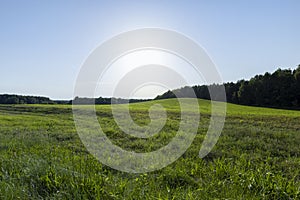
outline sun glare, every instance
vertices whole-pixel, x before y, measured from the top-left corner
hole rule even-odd
[[[159,65],[175,71],[179,74],[186,80],[189,85],[193,85],[203,83],[204,81],[199,73],[187,62],[181,58],[171,53],[162,50],[154,49],[144,49],[140,50],[134,51],[122,56],[110,65],[102,76],[99,80],[97,88],[95,92],[95,97],[100,96],[105,96],[109,97],[113,96],[118,97],[125,97],[114,94],[114,90],[119,80],[136,69],[143,66],[150,65]],[[148,83],[150,84],[144,84],[135,89],[135,91],[130,91],[132,98],[152,98],[159,94],[164,92],[169,89],[174,89],[185,85],[180,85],[180,83],[173,88],[168,88],[164,86],[153,82]],[[146,76],[151,74],[142,74],[142,73],[137,76]]]

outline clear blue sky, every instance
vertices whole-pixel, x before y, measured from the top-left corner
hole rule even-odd
[[[272,71],[279,67],[284,68],[295,68],[300,62],[300,1],[296,0],[242,1],[237,0],[183,1],[157,1],[153,0],[135,1],[115,1],[53,0],[49,1],[29,0],[24,1],[8,0],[1,0],[0,5],[0,93],[13,93],[48,96],[54,99],[67,99],[72,98],[74,83],[81,65],[92,50],[104,41],[119,33],[134,29],[148,27],[157,27],[170,29],[178,31],[192,38],[204,47],[216,64],[225,82],[249,78],[256,74]]]

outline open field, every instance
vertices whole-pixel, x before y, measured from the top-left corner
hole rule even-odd
[[[100,163],[88,153],[77,135],[73,120],[72,109],[70,105],[0,105],[0,199],[300,199],[300,111],[293,111],[243,106],[228,104],[226,122],[221,136],[217,144],[207,157],[200,159],[198,153],[207,130],[210,114],[210,101],[199,100],[201,116],[198,133],[193,143],[185,154],[175,162],[163,169],[145,174],[128,174],[114,170]],[[122,132],[112,118],[110,106],[106,105],[96,106],[100,124],[107,135],[114,143],[125,149],[140,152],[149,152],[166,145],[176,133],[179,124],[180,110],[175,99],[163,100],[131,104],[132,118],[139,124],[145,124],[149,122],[148,107],[154,103],[161,103],[167,110],[168,116],[167,123],[159,134],[149,139],[139,139],[130,137]]]

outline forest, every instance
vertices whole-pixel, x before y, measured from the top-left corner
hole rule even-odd
[[[100,104],[98,105],[107,104],[116,104],[133,103],[138,102],[149,101],[149,99],[132,99],[112,98],[102,98],[104,97],[95,98],[75,97],[74,100],[51,100],[51,99],[47,97],[33,96],[13,95],[9,94],[3,94],[1,95],[0,96],[0,104],[73,104],[79,104],[83,105]]]
[[[234,82],[225,83],[222,85],[215,84],[209,85],[200,85],[192,86],[193,89],[197,98],[210,100],[209,88],[225,87],[227,102],[244,105],[255,106],[279,108],[296,109],[300,109],[300,65],[295,69],[278,69],[272,73],[267,72],[263,75],[257,75],[249,80],[240,80],[234,83]],[[47,97],[29,96],[2,94],[4,95],[0,95],[0,104],[73,104],[71,103],[78,104],[120,104],[129,102],[130,103],[147,101],[150,99],[135,99],[107,98],[100,97],[98,98],[91,98],[75,97],[74,100],[52,100]],[[191,97],[189,93],[190,86],[186,86],[172,91],[168,91],[161,95],[158,95],[155,99],[163,99],[176,98],[175,93],[179,97]]]
[[[49,98],[47,97],[31,96],[15,95],[7,94],[4,94],[0,95],[0,104],[55,104],[55,102]]]
[[[279,108],[300,109],[300,65],[294,70],[288,69],[278,69],[272,73],[267,72],[263,75],[257,75],[249,80],[240,80],[234,83],[233,82],[225,83],[224,85],[226,93],[227,102],[232,103],[244,105]],[[214,85],[198,85],[192,87],[197,97],[201,99],[211,99],[209,92],[209,88],[218,87],[222,87],[222,85],[212,84]],[[171,91],[170,90],[165,93],[161,95],[159,95],[154,99],[162,99],[175,98],[175,94],[181,97],[191,97],[187,91],[189,86]]]

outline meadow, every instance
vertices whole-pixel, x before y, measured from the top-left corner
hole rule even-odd
[[[226,120],[223,131],[217,143],[211,152],[202,159],[198,157],[200,147],[207,131],[210,117],[210,101],[204,100],[199,100],[201,118],[197,134],[191,146],[179,159],[170,165],[160,170],[141,174],[133,174],[118,171],[102,164],[88,152],[82,143],[76,131],[73,118],[71,105],[0,105],[0,199],[300,199],[300,111],[296,111],[242,106],[228,103]],[[149,139],[135,138],[123,133],[113,119],[110,105],[97,105],[96,108],[99,122],[104,131],[113,143],[127,150],[139,152],[150,152],[167,144],[175,135],[179,125],[180,113],[180,108],[176,99],[169,99],[130,104],[131,115],[135,122],[144,126],[150,122],[148,108],[155,103],[159,103],[167,109],[168,120],[160,133]]]

